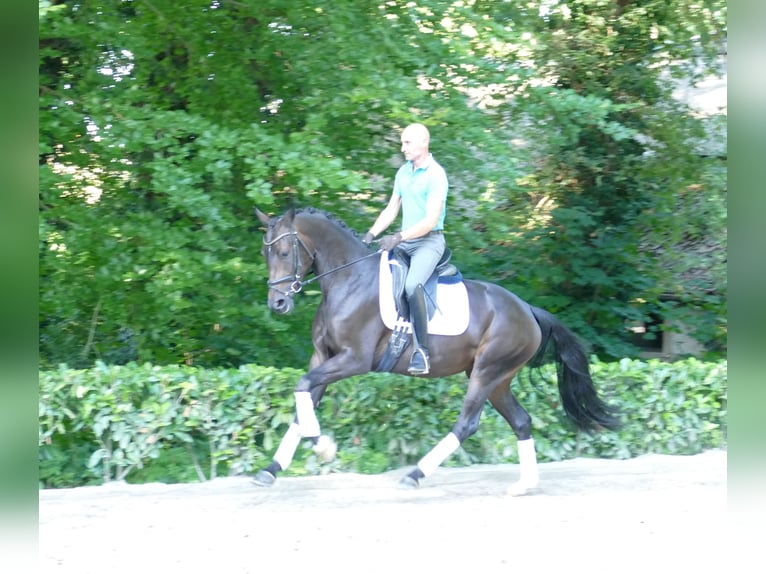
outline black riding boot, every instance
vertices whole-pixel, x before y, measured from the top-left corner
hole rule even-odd
[[[428,346],[428,314],[425,297],[425,292],[423,286],[419,284],[412,295],[408,299],[410,311],[410,319],[413,330],[413,340],[415,347],[412,354],[408,373],[418,375],[425,375],[430,372],[430,368]]]

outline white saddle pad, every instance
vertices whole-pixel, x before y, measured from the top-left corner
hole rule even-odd
[[[439,283],[437,287],[437,294],[436,299],[437,309],[428,324],[428,333],[438,335],[460,335],[467,329],[470,317],[467,291],[463,281],[452,284]],[[400,264],[395,260],[389,260],[388,253],[384,251],[381,255],[379,278],[379,296],[381,317],[386,327],[393,330],[396,325],[397,315],[394,302],[391,266]],[[410,331],[411,327],[409,321],[399,324]]]

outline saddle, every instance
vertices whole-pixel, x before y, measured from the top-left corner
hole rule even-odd
[[[462,281],[462,275],[454,264],[450,263],[452,251],[446,247],[444,252],[431,275],[424,285],[429,319],[433,318],[434,314],[437,309],[436,298],[436,289],[439,282],[447,284],[458,283]],[[410,256],[403,250],[396,248],[389,254],[389,262],[391,263],[393,296],[397,313],[400,317],[409,318],[409,306],[405,290],[405,281],[410,265]]]
[[[397,318],[393,327],[385,353],[376,367],[377,372],[387,372],[391,370],[402,353],[411,341],[411,327],[409,321],[409,305],[405,291],[405,281],[410,265],[410,257],[405,251],[396,248],[389,253],[387,265],[391,271],[391,285],[394,305]],[[438,284],[457,284],[462,283],[462,275],[456,267],[450,261],[452,253],[450,249],[446,248],[436,267],[424,286],[429,322],[434,318],[435,313],[438,309],[436,292]]]

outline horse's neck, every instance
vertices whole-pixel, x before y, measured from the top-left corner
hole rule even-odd
[[[370,252],[364,249],[357,250],[353,248],[342,252],[337,250],[328,256],[323,253],[318,252],[315,264],[315,272],[317,276],[325,275],[320,280],[324,297],[328,302],[333,301],[333,305],[340,303],[343,307],[352,295],[356,302],[368,295],[372,297],[377,297],[378,283],[378,265],[379,259],[370,256]]]
[[[315,251],[315,259],[314,268],[316,275],[329,273],[328,277],[334,277],[338,273],[342,274],[347,271],[357,271],[352,269],[358,265],[364,265],[367,261],[356,263],[345,268],[342,267],[362,258],[370,252],[362,248],[361,243],[356,240],[344,229],[338,226],[336,222],[320,219],[314,221],[314,228],[304,230],[311,236]]]
[[[352,238],[330,222],[329,222],[327,226],[319,227],[313,242],[316,250],[315,267],[317,274],[329,272],[364,256],[365,252]]]
[[[362,249],[357,250],[352,247],[344,250],[318,250],[316,254],[315,263],[315,271],[317,275],[327,273],[331,274],[347,272],[352,273],[358,270],[360,266],[369,267],[370,262],[373,258],[364,258],[370,253]]]

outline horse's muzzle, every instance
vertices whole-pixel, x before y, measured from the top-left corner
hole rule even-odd
[[[274,312],[281,314],[287,314],[291,313],[294,307],[294,301],[292,297],[281,293],[275,293],[269,300],[268,307]]]

